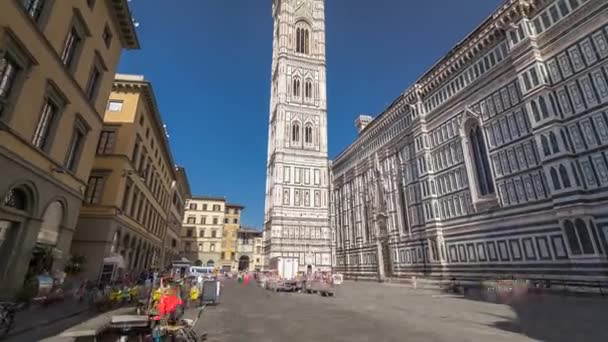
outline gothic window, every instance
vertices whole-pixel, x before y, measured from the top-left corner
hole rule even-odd
[[[544,135],[541,135],[541,145],[542,143],[543,152],[545,156],[549,156],[551,154],[551,150],[550,150],[548,138]]]
[[[555,132],[550,132],[549,134],[549,138],[551,145],[551,146],[553,153],[557,153],[559,152],[559,148],[557,139],[555,134],[553,133]]]
[[[307,100],[311,100],[313,96],[312,93],[312,83],[310,80],[306,80],[304,90],[304,95]]]
[[[560,165],[559,168],[559,172],[565,189],[571,187],[571,183],[569,178],[568,173],[564,165]]]
[[[531,110],[534,117],[534,120],[537,122],[541,120],[540,116],[540,112],[537,104],[536,101],[531,101],[530,106],[531,106]]]
[[[298,122],[295,122],[292,127],[292,141],[297,143],[300,139],[300,126]]]
[[[301,83],[299,78],[295,78],[293,82],[293,96],[295,97],[299,97],[301,92]]]
[[[542,115],[543,119],[544,119],[548,118],[549,114],[547,104],[545,98],[542,96],[539,97],[539,102],[540,108]]]
[[[305,143],[308,144],[312,144],[313,142],[313,130],[311,125],[306,125],[304,133],[305,137]]]
[[[569,242],[570,248],[573,255],[590,254],[594,254],[595,250],[590,236],[588,228],[585,222],[581,219],[576,219],[574,225],[571,220],[565,220],[564,226],[568,242]],[[593,225],[591,228],[593,229]]]
[[[479,188],[480,195],[484,196],[485,195],[494,194],[495,192],[492,175],[491,174],[485,141],[481,127],[477,123],[470,129],[468,138],[472,148],[471,153],[473,154],[472,159],[474,163],[475,173]]]
[[[310,54],[310,31],[307,24],[302,22],[298,22],[296,30],[296,52],[299,53]]]
[[[550,171],[551,181],[552,179],[553,188],[556,190],[561,190],[561,185],[559,181],[559,178],[556,170],[552,167]]]

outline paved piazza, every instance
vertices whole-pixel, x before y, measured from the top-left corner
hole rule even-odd
[[[608,330],[605,323],[608,316],[608,299],[547,296],[537,296],[508,304],[497,304],[462,296],[447,295],[432,291],[411,289],[400,286],[363,282],[347,282],[336,297],[323,297],[316,295],[270,292],[253,285],[245,287],[231,281],[224,283],[224,299],[220,306],[206,308],[200,327],[200,331],[207,331],[211,342],[302,342],[319,341],[378,342],[399,341],[547,341],[551,342],[572,341],[608,341]],[[6,341],[32,341],[59,342],[66,341],[55,336],[60,332],[91,317],[91,315],[83,315],[10,338]],[[192,310],[187,314],[194,315],[196,311]]]
[[[401,286],[362,282],[357,283],[347,282],[336,297],[330,298],[315,295],[269,292],[255,286],[244,287],[231,283],[226,283],[224,301],[220,306],[209,308],[201,328],[209,332],[209,341],[262,341],[266,342],[343,341],[355,342],[364,341],[544,341],[608,341],[608,330],[604,327],[608,314],[608,299],[545,296],[531,298],[505,305],[438,293],[433,291],[409,289]]]

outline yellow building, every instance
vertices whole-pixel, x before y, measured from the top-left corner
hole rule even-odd
[[[88,260],[86,275],[91,279],[98,277],[104,258],[121,259],[126,272],[135,276],[144,269],[164,267],[165,242],[168,234],[168,220],[181,216],[184,207],[181,201],[187,194],[186,180],[180,180],[184,189],[180,193],[177,180],[186,176],[175,168],[167,137],[151,84],[141,76],[117,74],[105,112],[104,125],[97,146],[96,155],[72,248],[73,253],[86,256]],[[173,226],[173,230],[180,228]]]
[[[89,176],[101,128],[104,110],[122,49],[138,49],[139,45],[126,0],[101,1],[0,0],[0,162],[2,166],[0,176],[0,258],[0,295],[9,298],[21,287],[27,276],[33,276],[43,270],[57,271],[62,269],[69,256],[70,245]]]
[[[221,267],[221,248],[223,233],[223,225],[225,214],[226,202],[225,198],[204,196],[194,196],[186,202],[186,209],[182,231],[182,255],[197,265]]]
[[[243,206],[234,204],[226,204],[222,240],[221,263],[222,268],[227,271],[234,270],[236,269],[238,265],[236,257],[237,247],[237,233],[241,222],[240,218],[241,212],[244,208]]]

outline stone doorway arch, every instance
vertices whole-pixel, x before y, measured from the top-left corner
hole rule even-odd
[[[244,255],[239,258],[239,262],[238,269],[240,271],[245,271],[249,269],[250,260],[249,256],[245,255]]]

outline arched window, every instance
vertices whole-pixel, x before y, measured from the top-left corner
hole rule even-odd
[[[572,222],[568,220],[566,220],[564,224],[565,233],[569,243],[571,251],[573,255],[580,255],[581,253],[581,249],[576,232],[574,226]]]
[[[485,140],[481,129],[477,123],[469,132],[469,138],[472,149],[473,159],[475,166],[477,180],[479,187],[479,191],[482,196],[495,193],[494,185],[489,164],[485,142]]]
[[[312,128],[310,125],[306,125],[305,130],[305,143],[307,144],[311,144],[313,143],[313,139]]]
[[[538,104],[537,105],[536,101],[531,101],[530,106],[531,106],[531,110],[534,117],[534,120],[537,122],[541,120],[539,111]]]
[[[5,196],[3,203],[4,206],[19,210],[26,210],[28,205],[27,200],[27,196],[26,192],[22,189],[16,188],[12,188],[14,189],[9,190]]]
[[[577,186],[581,186],[580,180],[574,164],[571,164],[571,170],[572,172]]]
[[[305,84],[304,95],[306,99],[310,100],[312,97],[312,83],[310,80],[306,80]]]
[[[300,80],[299,78],[295,78],[293,82],[293,96],[295,97],[299,97],[301,92],[301,85]]]
[[[550,171],[550,174],[553,186],[555,190],[561,190],[561,184],[560,184],[558,175],[556,170],[552,167]]]
[[[571,183],[569,178],[568,173],[564,165],[560,165],[559,167],[559,171],[564,187],[565,188],[569,188],[571,187]]]
[[[539,103],[542,115],[542,116],[544,119],[548,118],[549,114],[548,108],[547,105],[545,98],[542,96],[540,96],[539,99]]]
[[[592,254],[595,252],[591,238],[585,222],[581,219],[576,219],[575,222],[576,229],[582,248],[583,254]]]
[[[545,156],[549,156],[551,153],[550,147],[549,146],[549,142],[546,136],[545,135],[541,135],[541,142],[543,150],[543,152]]]
[[[300,130],[299,122],[298,124],[297,122],[293,124],[292,129],[292,141],[295,142],[299,142]]]
[[[560,130],[560,132],[564,146],[567,151],[570,150],[566,135],[565,134],[563,130]]]
[[[309,54],[310,48],[310,31],[307,24],[303,22],[297,23],[296,34],[296,52],[298,53]]]
[[[556,136],[554,132],[550,132],[549,134],[549,138],[551,145],[553,153],[557,153],[559,152],[559,148],[558,143]]]

